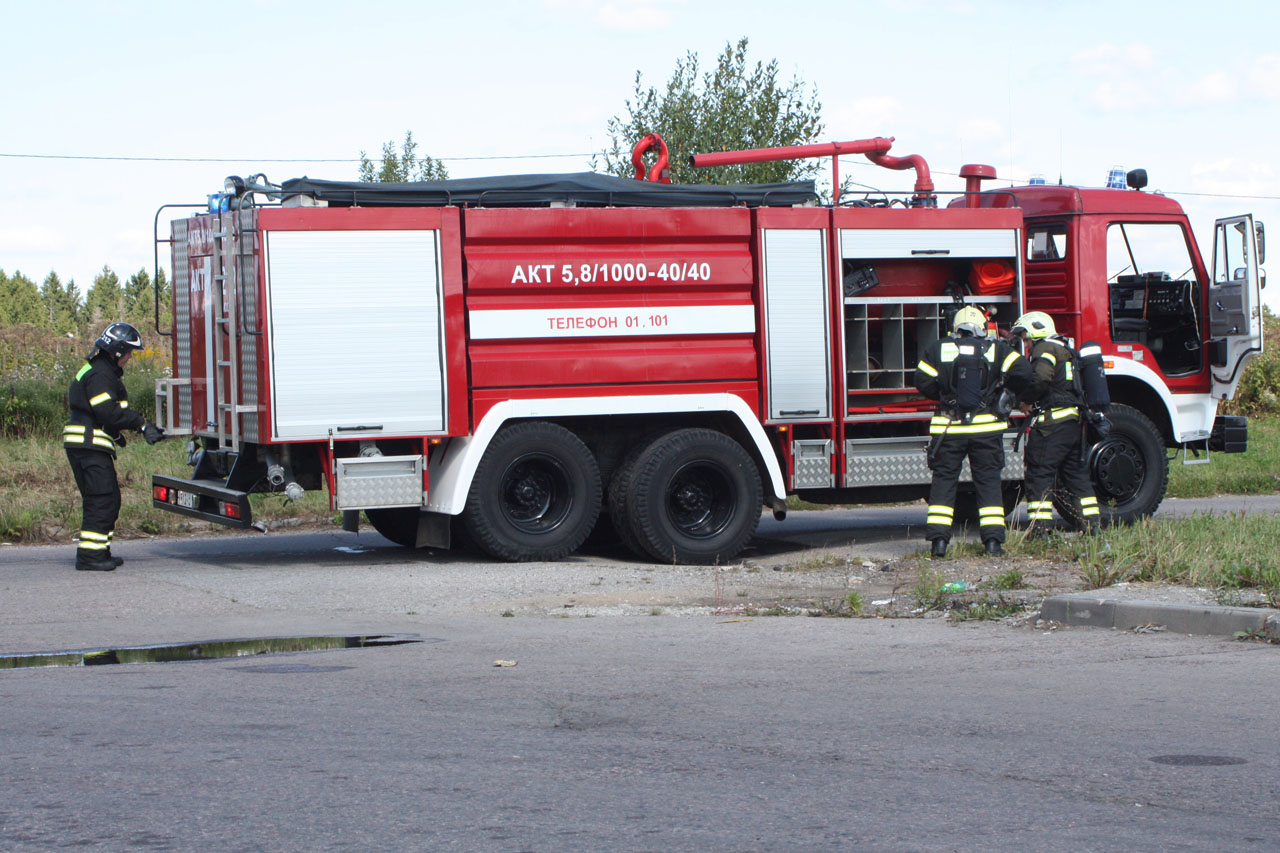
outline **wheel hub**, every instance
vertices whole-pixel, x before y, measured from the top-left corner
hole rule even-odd
[[[692,537],[705,538],[718,534],[725,526],[732,515],[735,504],[730,484],[724,474],[710,466],[693,463],[680,472],[672,480],[667,494],[668,506],[671,519],[684,534]]]
[[[1127,500],[1137,493],[1143,483],[1146,473],[1146,468],[1139,449],[1125,441],[1117,440],[1100,445],[1094,456],[1094,478],[1100,490],[1106,494],[1099,497],[1109,497],[1117,501]]]
[[[530,532],[541,532],[555,527],[563,520],[569,508],[567,476],[551,459],[527,458],[510,465],[503,479],[502,498],[502,510],[508,519],[517,526]]]
[[[701,514],[706,512],[711,502],[711,494],[703,487],[692,484],[685,484],[677,490],[674,499],[676,506],[685,513],[694,514]]]

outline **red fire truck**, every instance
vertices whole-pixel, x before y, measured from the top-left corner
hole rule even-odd
[[[233,178],[198,213],[170,222],[172,297],[173,374],[157,387],[158,418],[170,435],[189,435],[191,478],[153,477],[155,506],[236,527],[253,524],[249,494],[326,488],[347,529],[357,529],[361,511],[383,536],[406,547],[446,547],[461,534],[493,558],[549,561],[569,555],[600,523],[636,552],[653,560],[703,564],[732,559],[750,541],[764,506],[783,518],[788,495],[825,503],[909,502],[926,496],[929,403],[913,388],[913,368],[924,345],[946,333],[957,306],[978,305],[1001,333],[1026,309],[1046,310],[1075,344],[1097,340],[1105,352],[1113,431],[1089,450],[1089,465],[1107,521],[1126,521],[1154,512],[1165,492],[1170,450],[1188,462],[1246,449],[1245,420],[1216,416],[1218,401],[1231,398],[1247,361],[1261,350],[1262,227],[1246,215],[1218,221],[1211,265],[1206,265],[1179,204],[1143,188],[1145,174],[1130,172],[1130,189],[1035,185],[982,190],[994,168],[965,166],[966,191],[941,205],[923,158],[889,156],[891,138],[695,156],[695,166],[803,156],[863,154],[885,168],[916,170],[915,189],[903,199],[878,194],[821,204],[811,182],[728,186],[668,184],[662,161],[646,168],[647,151],[666,149],[651,135],[634,152],[638,180],[593,174],[530,175],[399,184]],[[1023,468],[1014,427],[1006,437],[1006,503],[1015,507]]]

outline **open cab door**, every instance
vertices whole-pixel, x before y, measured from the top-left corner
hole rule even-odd
[[[1251,215],[1216,220],[1213,271],[1208,297],[1213,396],[1218,399],[1230,399],[1234,394],[1246,364],[1263,349],[1262,303],[1259,264],[1263,262],[1264,243],[1261,223],[1255,224]]]

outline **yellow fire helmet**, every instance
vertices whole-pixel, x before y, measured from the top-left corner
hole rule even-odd
[[[1026,333],[1031,340],[1040,340],[1057,335],[1053,320],[1048,314],[1038,311],[1032,311],[1024,314],[1016,320],[1011,330],[1013,334]]]
[[[987,323],[985,314],[980,310],[972,306],[965,306],[957,311],[953,319],[953,334],[967,333],[976,337],[985,337],[987,333]]]

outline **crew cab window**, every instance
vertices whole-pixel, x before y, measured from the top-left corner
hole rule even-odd
[[[1067,254],[1067,227],[1065,222],[1045,225],[1035,225],[1027,228],[1027,244],[1026,257],[1028,261],[1059,260],[1066,258]]]
[[[1183,228],[1178,223],[1112,223],[1107,231],[1107,273],[1109,286],[1112,341],[1141,344],[1149,350],[1166,376],[1198,372],[1204,364],[1199,318],[1200,286]]]

